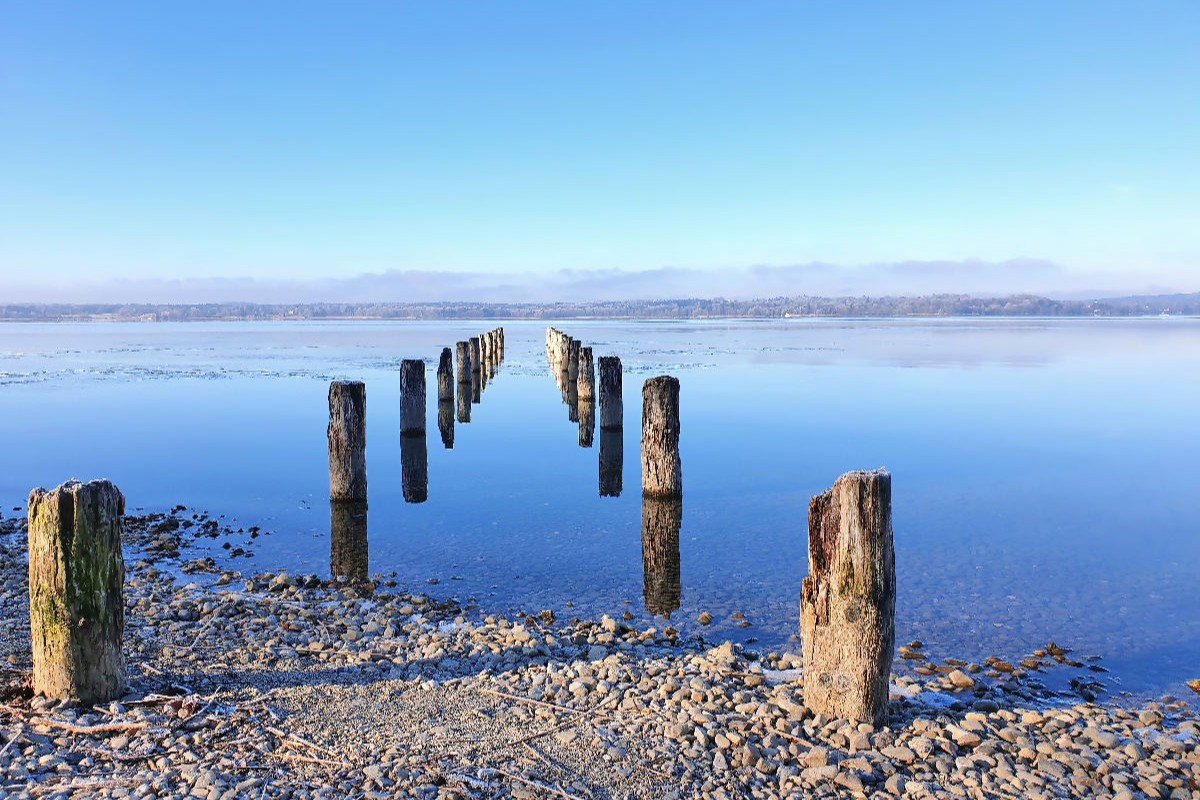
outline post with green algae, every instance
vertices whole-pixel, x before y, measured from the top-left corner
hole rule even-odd
[[[34,693],[53,698],[74,699],[87,705],[118,699],[126,688],[126,668],[122,647],[124,621],[123,586],[125,573],[121,542],[124,496],[109,480],[99,480],[84,484],[72,479],[53,490],[33,489],[28,500],[29,584]]]
[[[809,509],[809,575],[803,579],[801,591],[801,630],[804,661],[804,703],[813,712],[840,719],[872,723],[877,729],[887,723],[890,667],[894,656],[896,583],[891,515],[891,484],[889,472],[882,470],[850,472],[841,476],[829,490],[811,499]]]

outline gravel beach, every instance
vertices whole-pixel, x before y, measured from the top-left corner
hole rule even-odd
[[[914,641],[898,652],[889,726],[880,729],[815,716],[803,706],[802,665],[796,655],[760,654],[729,644],[682,638],[670,628],[635,630],[619,619],[563,620],[548,612],[499,615],[371,582],[355,584],[287,574],[240,575],[188,557],[178,509],[172,513],[126,518],[126,643],[130,687],[121,701],[91,708],[31,696],[26,538],[23,520],[0,520],[0,797],[376,798],[727,798],[756,797],[995,798],[1200,798],[1200,727],[1190,698],[1157,702],[1097,698],[1083,681],[1072,700],[1043,689],[1037,675],[1071,661],[1067,651],[1050,643],[1019,663],[930,663]]]

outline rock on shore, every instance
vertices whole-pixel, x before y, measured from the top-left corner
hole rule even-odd
[[[673,631],[635,630],[616,620],[558,622],[550,615],[483,616],[423,595],[388,593],[301,576],[212,573],[174,577],[145,560],[128,559],[126,650],[133,685],[123,701],[92,709],[31,697],[25,684],[29,655],[25,536],[21,522],[0,522],[0,647],[6,686],[0,712],[0,797],[372,798],[733,798],[742,797],[1005,798],[1168,798],[1200,800],[1200,725],[1185,703],[1051,705],[1019,677],[986,678],[956,669],[896,679],[889,728],[814,717],[802,704],[802,667],[794,656],[759,655],[734,645],[678,640]],[[146,543],[148,522],[130,518],[130,537]]]

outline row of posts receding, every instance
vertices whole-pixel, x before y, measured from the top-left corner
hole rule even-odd
[[[481,401],[484,387],[496,374],[504,354],[504,329],[497,328],[456,344],[454,357],[449,347],[442,348],[437,369],[438,423],[444,448],[453,449],[455,419],[464,424],[471,422],[471,405]],[[362,381],[333,381],[328,389],[329,421],[327,431],[329,463],[330,497],[332,502],[367,502],[367,485],[365,450],[366,428],[365,420],[366,386]],[[404,359],[400,365],[400,418],[402,481],[405,500],[413,503],[425,502],[428,490],[428,465],[426,437],[426,362],[421,359]]]
[[[809,573],[800,584],[801,634],[804,659],[804,702],[815,713],[881,725],[887,721],[888,682],[895,641],[894,616],[896,588],[891,512],[891,477],[885,470],[843,474],[830,489],[810,500],[808,517]],[[120,698],[126,687],[126,664],[121,646],[124,624],[122,530],[125,496],[105,479],[83,484],[73,479],[53,490],[33,489],[28,500],[29,591],[34,693],[94,704]],[[679,458],[679,382],[671,376],[648,379],[643,387],[642,471],[643,480],[642,539],[647,609],[659,614],[679,607],[679,533],[682,516],[681,468]],[[365,387],[361,382],[339,381],[330,385],[329,447],[331,526],[349,535],[331,543],[331,567],[365,572],[366,498],[365,441]],[[407,360],[401,367],[402,440],[424,443],[424,362]],[[500,362],[504,345],[502,328],[457,344],[469,357],[456,359],[459,398],[465,385],[474,397],[473,376]],[[564,363],[577,381],[590,381],[591,351],[559,331],[547,330],[547,349],[554,365]],[[620,361],[614,357],[600,359],[601,425],[620,430]],[[438,367],[439,404],[451,402],[447,347]],[[361,559],[354,546],[361,539],[363,546]]]

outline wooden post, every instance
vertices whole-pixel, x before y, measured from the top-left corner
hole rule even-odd
[[[83,484],[72,479],[53,490],[34,489],[28,497],[28,574],[33,667],[33,692],[52,698],[77,700],[88,705],[118,699],[126,687],[126,666],[122,650],[124,565],[121,545],[122,519],[125,504],[123,494],[106,479]]]
[[[681,591],[679,535],[682,519],[682,499],[678,497],[657,497],[642,495],[642,556],[644,576],[644,599],[646,610],[653,615],[661,615],[669,619],[672,612],[680,607]]]
[[[553,347],[554,361],[558,370],[565,372],[567,371],[567,362],[569,354],[569,337],[561,332],[556,331],[555,339]]]
[[[614,356],[599,357],[599,419],[601,430],[614,430],[623,428],[622,366],[619,358]]]
[[[471,372],[481,372],[481,345],[479,336],[469,338],[471,353]]]
[[[439,401],[438,408],[438,424],[443,444],[445,449],[453,449],[454,439],[454,431],[455,409],[453,401],[449,400]]]
[[[623,456],[623,431],[619,429],[612,429],[606,430],[601,428],[599,436],[599,493],[601,497],[620,497],[622,490]]]
[[[461,384],[469,384],[471,370],[470,343],[466,341],[461,341],[456,343],[456,350],[455,357],[456,365],[457,381],[460,385],[460,395],[461,393]]]
[[[409,503],[424,503],[428,496],[428,458],[426,437],[423,435],[401,436],[402,476],[402,485],[404,500]]]
[[[331,383],[328,396],[330,416],[327,432],[329,460],[330,496],[332,500],[367,500],[367,484],[365,454],[365,383],[358,381],[336,381]]]
[[[454,388],[453,361],[452,351],[447,347],[442,350],[437,373],[439,403],[447,401],[453,402],[454,396]]]
[[[593,356],[591,347],[581,347],[579,352],[577,386],[578,395],[581,401],[585,400],[590,401],[595,399],[595,380]]]
[[[503,360],[504,356],[505,342],[505,332],[503,327],[499,327],[496,329],[498,341],[498,350],[500,359]]]
[[[426,428],[426,382],[425,378],[426,366],[423,360],[415,359],[406,359],[402,361],[400,372],[401,394],[401,435],[424,435]]]
[[[331,535],[330,572],[336,578],[343,578],[353,583],[360,584],[367,582],[369,574],[368,564],[367,505],[366,501],[330,501],[330,529]]]
[[[591,448],[593,445],[596,415],[594,401],[586,400],[581,398],[578,403],[578,423],[579,427],[578,438],[578,445],[583,448]]]
[[[877,729],[888,723],[889,673],[894,654],[895,635],[894,616],[896,585],[891,517],[891,488],[889,472],[879,470],[872,472],[852,472],[841,476],[831,488],[809,502],[809,575],[803,579],[801,591],[801,633],[805,666],[804,703],[811,711],[831,717],[873,724]]]
[[[569,380],[574,382],[578,380],[579,362],[579,357],[581,346],[581,341],[573,338],[569,340],[569,347],[567,359],[567,370]]]
[[[489,334],[485,332],[479,335],[480,353],[480,357],[481,371],[486,371],[486,368],[491,359],[491,344]]]
[[[641,442],[642,480],[643,493],[654,496],[678,496],[682,495],[681,466],[679,451],[679,382],[675,377],[659,376],[646,381],[643,387],[642,437]]]

